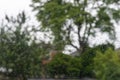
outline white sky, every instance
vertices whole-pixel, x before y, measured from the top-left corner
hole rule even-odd
[[[32,11],[31,10],[31,7],[30,9],[29,5],[31,2],[31,0],[0,0],[0,19],[2,15],[3,16],[5,14],[11,15],[15,15],[20,12],[24,10],[28,12]]]
[[[31,9],[29,5],[31,4],[31,0],[0,0],[0,20],[5,17],[3,16],[6,14],[12,16],[10,15],[14,15],[14,16],[18,14],[20,12],[24,10],[27,14],[29,16],[33,18],[34,18],[34,13],[32,11],[32,7]],[[117,37],[119,37],[118,41],[116,43],[117,47],[120,46],[120,28],[115,29],[117,30]],[[95,43],[97,40],[98,43],[104,40],[102,38],[101,36],[97,38],[96,39],[96,40],[91,42],[91,43]]]

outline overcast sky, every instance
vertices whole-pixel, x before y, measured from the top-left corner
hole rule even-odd
[[[31,0],[0,0],[0,17],[5,14],[11,15],[15,15],[20,12],[24,10],[28,12],[32,11],[31,10],[31,7],[30,9],[29,5],[31,2]]]
[[[29,5],[31,4],[31,0],[0,0],[0,21],[4,16],[5,14],[10,15],[14,15],[14,16],[18,14],[20,12],[24,10],[27,14],[29,16],[34,17],[34,12],[33,14],[32,10]],[[119,37],[119,38],[116,43],[117,47],[119,47],[120,45],[120,28],[115,29],[117,30],[117,37]],[[92,42],[90,43],[95,43],[97,41],[98,43],[104,40],[102,37],[103,36],[105,35],[103,35],[101,36],[95,39],[97,40]]]

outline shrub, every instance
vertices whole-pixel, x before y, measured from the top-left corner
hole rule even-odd
[[[116,53],[116,52],[109,48],[109,49],[104,52],[104,54],[100,52],[97,52],[96,57],[94,59],[94,71],[96,75],[97,78],[101,80],[120,80],[120,59],[118,55],[118,53]]]
[[[94,67],[94,58],[96,55],[98,50],[99,51],[103,53],[109,48],[112,48],[110,49],[114,50],[114,45],[109,43],[105,44],[103,44],[96,46],[92,48],[89,47],[85,49],[87,50],[83,51],[85,52],[80,55],[82,67],[81,72],[81,77],[95,77],[95,75],[93,71]]]
[[[55,78],[53,77],[58,76],[58,78],[61,78],[62,75],[62,78],[69,78],[67,77],[71,78],[75,78],[79,77],[80,73],[81,66],[80,61],[80,59],[71,57],[71,56],[64,54],[59,54],[55,55],[55,56],[51,62],[47,65],[47,72],[49,73],[50,77]]]
[[[94,48],[88,48],[83,54],[82,53],[80,57],[82,66],[81,70],[81,72],[80,76],[83,77],[93,77],[94,76],[93,69],[94,67],[93,66],[94,60],[93,60],[95,56],[96,52]]]

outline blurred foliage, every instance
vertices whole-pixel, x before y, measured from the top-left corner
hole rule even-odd
[[[42,25],[41,27],[43,31],[48,31],[48,30],[52,31],[52,35],[54,36],[53,40],[54,39],[53,43],[56,44],[57,42],[56,48],[60,50],[64,50],[65,45],[69,45],[73,47],[78,51],[80,52],[84,52],[87,45],[88,47],[89,45],[89,37],[97,37],[96,33],[99,33],[97,32],[104,34],[108,34],[109,38],[109,40],[114,40],[116,39],[115,35],[115,27],[114,23],[119,23],[120,17],[119,3],[120,1],[118,0],[79,0],[67,0],[69,1],[63,0],[45,0],[47,1],[41,0],[32,0],[32,4],[31,5],[33,9],[33,10],[37,11],[37,12],[36,16],[39,22],[43,24]],[[75,45],[74,42],[77,42],[78,44],[79,45]],[[115,6],[116,7],[111,7],[111,6]],[[76,36],[76,38],[73,37]]]
[[[96,75],[99,80],[119,80],[120,78],[120,62],[119,53],[115,53],[117,52],[115,51],[110,48],[108,49],[103,53],[99,51],[97,53],[95,58],[94,59],[94,71]]]
[[[80,56],[81,60],[81,62],[80,62],[82,65],[81,72],[80,76],[83,77],[94,77],[93,68],[93,62],[94,64],[93,58],[95,57],[96,53],[96,49],[94,48],[89,48],[84,52],[85,53]]]
[[[79,78],[81,66],[82,66],[80,62],[80,60],[81,59],[72,57],[69,55],[67,55],[65,54],[60,53],[56,55],[55,56],[50,63],[47,64],[47,69],[46,67],[48,74],[49,72],[49,76],[52,76],[50,77],[55,78],[57,75],[57,78]]]
[[[54,78],[79,78],[89,77],[94,78],[96,77],[94,71],[94,58],[95,58],[98,51],[103,52],[105,52],[108,48],[112,48],[110,49],[114,50],[114,46],[112,44],[108,43],[109,44],[104,44],[96,46],[92,48],[90,48],[88,47],[84,53],[79,56],[74,57],[72,56],[60,53],[57,53],[49,63],[45,66],[44,65],[46,72],[46,76]]]
[[[35,39],[32,40],[31,37],[35,37],[29,34],[32,32],[34,32],[32,29],[30,31],[27,29],[32,27],[27,25],[26,24],[26,20],[27,20],[26,16],[24,12],[18,14],[18,16],[14,18],[15,17],[8,17],[6,14],[6,17],[5,21],[6,21],[2,26],[1,24],[0,31],[0,67],[3,68],[3,71],[0,71],[0,73],[4,74],[4,75],[9,77],[12,78],[11,80],[18,78],[21,80],[27,80],[27,78],[32,77],[40,77],[41,75],[41,58],[48,53],[48,50],[50,46],[50,44],[47,44],[43,42],[38,43],[37,44]]]
[[[119,51],[116,52],[114,46],[110,43],[103,44],[96,46],[92,47],[94,48],[89,47],[89,37],[96,37],[98,32],[108,34],[109,38],[109,39],[113,40],[117,39],[115,37],[115,31],[114,27],[115,27],[114,23],[118,23],[120,19],[120,8],[118,4],[120,1],[118,0],[90,0],[92,1],[86,0],[73,0],[73,2],[71,2],[64,0],[32,0],[32,6],[34,10],[38,11],[36,16],[38,20],[42,23],[40,30],[35,30],[34,26],[30,27],[32,26],[27,25],[27,17],[25,13],[23,12],[14,17],[5,16],[5,24],[1,23],[0,30],[0,68],[3,68],[3,72],[1,69],[0,74],[1,74],[8,77],[12,80],[16,80],[17,78],[20,80],[27,80],[27,78],[39,78],[37,77],[43,78],[43,75],[47,76],[51,78],[73,78],[92,77],[96,77],[101,80],[119,80],[120,78],[120,66]],[[73,47],[80,53],[79,56],[75,57],[66,54],[60,53],[56,54],[53,58],[48,64],[44,65],[42,64],[42,60],[46,58],[49,59],[49,53],[52,47],[53,48],[61,52],[63,51],[66,45],[69,45]],[[38,43],[36,43],[36,39],[37,40],[35,36],[31,35],[31,33],[35,33],[36,31],[49,32],[53,35],[53,42],[51,38],[51,43],[45,43],[45,41],[41,41]],[[97,14],[91,14],[93,10]],[[78,44],[74,44],[74,42],[77,42]],[[111,6],[115,6],[116,7],[111,7]],[[31,27],[32,29],[29,28]],[[76,37],[73,36],[75,35]]]
[[[95,58],[98,51],[99,51],[103,53],[109,48],[112,48],[110,49],[114,50],[114,45],[109,43],[105,44],[103,44],[96,46],[92,48],[90,48],[88,47],[84,53],[79,56],[81,60],[80,63],[82,64],[80,76],[83,77],[95,77],[94,70],[93,72],[94,68],[94,56]]]
[[[0,66],[2,69],[3,67],[5,71],[0,71],[0,73],[4,74],[6,76],[10,77],[11,80],[15,80],[18,78],[21,80],[27,80],[27,78],[32,78],[39,77],[43,78],[43,72],[42,70],[44,66],[45,73],[44,75],[49,77],[52,78],[73,78],[92,77],[96,77],[95,75],[96,73],[98,77],[99,76],[108,77],[106,75],[110,76],[109,75],[109,72],[108,74],[106,73],[105,72],[105,76],[103,76],[104,74],[102,74],[98,75],[99,71],[101,71],[101,70],[95,68],[102,68],[102,66],[98,65],[97,64],[98,62],[96,62],[100,60],[95,60],[100,58],[97,56],[101,57],[101,55],[98,55],[98,52],[101,53],[107,57],[110,57],[107,55],[105,55],[109,53],[105,50],[108,50],[109,47],[113,51],[115,50],[113,45],[109,43],[96,46],[92,47],[94,48],[86,47],[84,53],[77,57],[75,57],[61,53],[58,53],[47,65],[43,65],[42,63],[42,59],[47,56],[49,56],[49,52],[53,46],[53,45],[49,43],[47,44],[43,41],[39,42],[41,43],[36,43],[36,39],[34,38],[35,39],[30,38],[34,36],[30,35],[31,32],[37,32],[32,29],[30,30],[32,31],[28,31],[29,25],[26,29],[25,26],[26,28],[25,22],[26,24],[26,16],[24,12],[23,12],[16,17],[18,18],[10,17],[6,16],[6,23],[5,25],[1,25],[0,30]],[[118,72],[115,72],[115,75],[113,74],[111,78],[111,80],[117,75],[118,75]],[[108,70],[111,69],[110,71],[113,71],[111,67],[110,69],[108,66]],[[109,65],[107,61],[105,64],[105,65]],[[110,79],[109,76],[108,78],[104,78],[106,79]],[[102,60],[104,60],[103,57],[101,61],[100,65]],[[116,62],[115,66],[115,68],[117,64]],[[94,66],[94,63],[97,65]],[[102,73],[104,71],[100,72]],[[95,69],[95,73],[94,72]]]

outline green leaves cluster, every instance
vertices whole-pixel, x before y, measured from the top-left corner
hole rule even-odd
[[[50,74],[47,74],[53,78],[55,78],[56,75],[58,78],[79,78],[80,76],[80,71],[82,64],[81,66],[80,59],[79,58],[75,58],[65,54],[60,54],[62,53],[58,54],[57,54],[49,64],[47,64],[47,68],[46,66],[47,72]]]
[[[104,52],[105,53],[98,52],[95,58],[94,59],[94,64],[95,68],[93,69],[96,71],[94,71],[98,79],[103,80],[119,80],[120,78],[120,62],[119,53],[117,53],[117,52],[112,50],[112,49],[109,48],[109,49]]]
[[[112,48],[110,49],[114,50],[114,46],[112,44],[108,43],[106,44],[104,44],[96,46],[92,48],[86,48],[86,51],[78,57],[82,60],[80,62],[82,66],[81,69],[81,70],[80,74],[81,72],[80,76],[83,77],[87,77],[85,76],[90,77],[95,77],[94,68],[94,59],[96,56],[97,52],[99,52],[103,53],[107,50],[109,49],[107,48]]]
[[[48,64],[43,67],[45,67],[46,75],[47,76],[50,78],[82,78],[86,77],[95,78],[96,76],[97,71],[101,72],[100,78],[104,75],[102,71],[104,71],[104,70],[101,65],[105,63],[105,64],[109,63],[106,61],[106,63],[103,61],[105,58],[100,59],[102,60],[98,59],[102,57],[100,56],[99,56],[98,52],[103,53],[100,55],[106,55],[107,58],[108,56],[107,54],[109,53],[106,53],[110,47],[112,52],[113,51],[114,53],[114,49],[113,45],[108,43],[109,44],[104,44],[97,46],[93,48],[87,48],[85,52],[79,56],[74,57],[72,56],[60,53],[56,54],[53,58]],[[108,65],[108,71],[109,70],[111,71],[112,68],[111,67],[110,69]],[[111,55],[112,56],[115,54]]]
[[[11,17],[6,16],[6,23],[0,27],[0,67],[4,69],[6,71],[0,71],[0,73],[4,74],[4,75],[9,77],[12,78],[11,80],[18,78],[18,79],[23,80],[27,80],[27,78],[34,77],[40,77],[41,75],[40,70],[41,72],[41,57],[44,55],[42,54],[48,53],[47,47],[48,48],[49,46],[47,44],[43,43],[42,42],[37,44],[36,41],[31,39],[31,37],[35,37],[30,35],[31,32],[35,32],[33,30],[29,31],[28,32],[28,28],[32,28],[29,25],[27,29],[26,25],[25,27],[26,19],[27,19],[25,13],[23,12],[18,15],[17,18]]]

